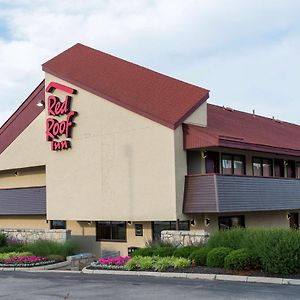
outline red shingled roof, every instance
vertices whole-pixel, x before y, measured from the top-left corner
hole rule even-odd
[[[44,86],[44,81],[42,81],[36,88],[14,113],[0,128],[0,155],[4,151],[29,124],[43,111],[44,107],[39,107],[35,105],[45,99]]]
[[[191,149],[216,146],[252,150],[300,156],[300,126],[293,124],[247,113],[223,108],[215,105],[208,104],[208,126],[206,127],[184,124],[184,137],[185,149]]]
[[[44,64],[43,69],[44,71],[69,82],[103,98],[168,127],[174,129],[179,125],[209,97],[208,90],[192,85],[145,68],[80,44],[76,44]]]

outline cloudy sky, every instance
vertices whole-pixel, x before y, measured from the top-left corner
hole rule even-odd
[[[0,124],[4,122],[25,99],[43,78],[41,64],[75,43],[79,42],[166,74],[206,88],[211,91],[210,102],[250,112],[254,109],[257,114],[268,116],[300,124],[300,1],[296,0],[146,0],[118,0],[114,1],[100,0],[53,0],[49,1],[35,0],[0,0]]]

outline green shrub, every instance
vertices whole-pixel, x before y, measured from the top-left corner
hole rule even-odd
[[[0,253],[0,261],[2,261],[6,259],[18,256],[30,256],[33,254],[30,252],[11,252],[9,253]]]
[[[236,229],[225,230],[221,230],[214,233],[212,235],[209,239],[207,245],[209,248],[226,247],[234,249],[238,249],[243,248],[245,239],[248,234],[249,236],[249,229],[241,228],[234,228]]]
[[[144,256],[142,257],[149,256],[153,256],[153,255],[155,248],[145,247],[147,248],[143,248],[137,249],[133,252],[132,257],[139,256]]]
[[[197,249],[199,249],[199,247],[191,245],[183,247],[180,247],[176,249],[175,250],[173,254],[173,256],[177,257],[188,258],[190,257],[191,253]]]
[[[235,249],[245,248],[250,250],[253,254],[256,260],[261,266],[264,271],[279,274],[290,274],[300,272],[300,231],[288,229],[263,229],[254,228],[252,229],[236,229],[217,232],[211,236],[208,242],[209,247],[229,247]]]
[[[18,252],[22,251],[23,247],[23,245],[17,245],[13,246],[6,246],[0,247],[0,253]]]
[[[206,265],[207,257],[208,253],[211,249],[207,247],[202,247],[195,250],[190,254],[189,258],[193,261],[199,266],[204,266]]]
[[[148,270],[163,271],[171,267],[172,267],[176,269],[182,268],[190,266],[191,262],[189,259],[173,257],[160,257],[156,256],[148,257],[136,256],[129,260],[126,264],[126,269],[129,270]]]
[[[227,247],[217,247],[219,248],[215,248],[209,251],[207,255],[207,266],[212,267],[224,267],[224,260],[227,255],[232,251],[232,249]]]
[[[224,267],[228,269],[243,270],[248,270],[254,268],[256,264],[257,260],[251,251],[247,249],[239,249],[231,252],[225,257],[224,262]]]
[[[63,243],[47,240],[41,240],[25,245],[22,249],[32,252],[34,255],[47,257],[50,255],[59,255],[64,257],[74,254],[77,248],[77,246],[74,242],[70,241],[67,241]]]
[[[5,234],[0,234],[0,247],[6,246],[7,244],[7,238]]]
[[[191,265],[191,260],[186,258],[180,257],[178,258],[174,258],[172,264],[172,265],[174,268],[175,269],[179,269],[183,268],[188,267]]]
[[[173,256],[173,254],[175,250],[175,248],[173,247],[166,246],[168,247],[163,246],[161,247],[154,248],[154,250],[153,255],[155,256],[164,257]]]

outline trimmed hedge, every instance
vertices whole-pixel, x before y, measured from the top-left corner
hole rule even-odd
[[[207,260],[206,262],[208,267],[224,267],[224,261],[226,257],[233,249],[226,247],[217,247],[219,248],[215,248],[209,251],[207,255]]]
[[[195,250],[190,254],[189,258],[193,261],[199,266],[205,266],[206,264],[208,252],[213,249],[211,249],[207,247],[202,247]]]
[[[173,251],[173,256],[178,257],[186,258],[190,258],[191,253],[192,253],[198,249],[199,249],[199,247],[191,245],[188,246],[176,248],[174,252]]]
[[[255,258],[249,249],[239,249],[238,250],[234,250],[227,255],[224,260],[224,267],[228,269],[243,270],[248,270],[254,267],[255,263]]]

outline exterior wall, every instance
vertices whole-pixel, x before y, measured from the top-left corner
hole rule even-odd
[[[184,123],[197,125],[205,127],[207,126],[207,102],[205,101],[202,105],[187,118],[184,122]]]
[[[215,151],[220,153],[220,172],[221,170],[221,154],[233,154],[244,155],[246,160],[246,175],[252,176],[253,175],[252,164],[252,157],[259,157],[272,159],[276,159],[293,160],[300,161],[300,157],[282,155],[269,153],[260,152],[235,149],[224,148],[216,147],[217,148],[205,149],[200,149],[203,150],[208,150]],[[201,167],[202,172],[200,173],[205,173],[205,162],[204,158],[201,162],[202,168]],[[274,175],[274,171],[273,169],[273,173]]]
[[[16,169],[5,171],[0,172],[0,189],[15,188],[27,187],[44,186],[46,185],[46,177],[45,168],[46,167],[42,166],[41,167],[21,169],[18,169],[18,174],[16,177],[15,173]]]
[[[31,215],[27,215],[29,216],[0,216],[0,229],[6,228],[17,229],[48,229],[50,228],[50,224],[46,222],[46,217],[41,215],[39,216]]]
[[[232,216],[245,215],[245,227],[248,228],[289,228],[289,222],[287,218],[288,211],[279,211],[275,212],[269,211],[271,212],[260,212],[238,213],[216,214],[205,214],[189,215],[190,219],[195,219],[196,223],[195,226],[191,226],[191,230],[204,230],[211,234],[219,230],[218,225],[218,216]],[[206,217],[210,219],[210,226],[205,226],[204,222]]]
[[[79,243],[81,250],[94,253],[97,257],[101,256],[103,252],[108,251],[120,251],[120,255],[127,255],[128,251],[128,247],[145,247],[146,243],[152,240],[152,231],[151,222],[132,222],[132,225],[126,225],[127,242],[116,242],[102,241],[100,242],[96,241],[96,233],[95,222],[93,222],[89,225],[87,221],[67,221],[67,229],[71,231],[71,238],[75,241]],[[143,224],[143,236],[135,236],[135,223]]]
[[[175,182],[174,131],[159,124],[134,113],[79,88],[75,87],[79,93],[73,97],[72,110],[77,111],[78,115],[74,120],[77,125],[73,130],[72,149],[68,151],[55,152],[50,150],[50,143],[48,143],[46,153],[47,177],[47,215],[49,219],[78,220],[170,220],[176,220],[176,191]],[[70,84],[46,73],[46,87],[51,80],[70,86]],[[55,95],[62,97],[63,93]]]
[[[185,176],[187,173],[187,164],[186,151],[183,150],[183,135],[182,126],[179,126],[175,131],[175,136],[174,134],[175,139],[174,141],[175,157],[176,165],[175,163],[176,185],[176,219],[185,219],[185,217],[182,213],[183,203],[184,192]]]
[[[147,242],[152,240],[152,233],[151,222],[132,222],[132,225],[126,225],[127,241],[126,243],[118,242],[110,242],[104,241],[100,242],[101,244],[101,250],[104,251],[120,251],[121,256],[122,255],[127,255],[128,253],[128,247],[145,247],[145,246]],[[143,224],[143,228],[144,232],[143,236],[135,236],[135,228],[134,224],[136,223]]]
[[[0,156],[0,170],[16,169],[21,168],[32,167],[45,165],[45,161],[46,149],[47,144],[44,137],[45,135],[45,113],[43,112],[18,136],[19,137],[3,151]]]

